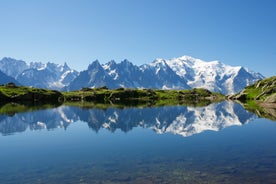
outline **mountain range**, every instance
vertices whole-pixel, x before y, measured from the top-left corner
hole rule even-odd
[[[113,60],[102,65],[98,60],[91,63],[86,70],[79,72],[69,67],[66,63],[62,65],[49,62],[45,64],[38,62],[33,62],[28,64],[24,61],[7,58],[0,59],[0,70],[8,77],[12,77],[19,83],[23,85],[44,88],[54,89],[66,91],[73,90],[78,90],[84,87],[90,87],[92,88],[105,86],[111,89],[118,88],[144,88],[167,89],[181,89],[204,88],[214,92],[219,92],[225,94],[233,94],[239,92],[245,87],[254,83],[259,80],[265,77],[261,74],[240,66],[233,67],[217,61],[206,62],[189,56],[182,56],[182,57],[170,59],[157,59],[150,63],[139,66],[135,65],[127,60],[117,63]],[[1,83],[10,82],[8,79],[0,81]]]
[[[32,62],[28,65],[25,61],[4,57],[0,62],[0,70],[7,76],[11,77],[15,81],[6,80],[0,83],[4,83],[13,82],[18,83],[22,85],[35,87],[40,88],[44,88],[55,89],[59,90],[68,85],[78,75],[77,71],[72,69],[65,63],[62,65],[49,62],[45,64],[38,62]]]

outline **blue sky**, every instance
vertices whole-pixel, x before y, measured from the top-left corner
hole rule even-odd
[[[156,58],[163,58],[167,59],[187,55],[207,61],[218,60],[226,64],[235,66],[240,65],[259,72],[268,77],[276,74],[276,1],[272,0],[86,0],[0,0],[0,42],[0,57],[10,57],[24,60],[28,62],[36,61],[62,63],[66,62],[72,67],[80,71],[86,69],[90,62],[98,59],[101,63],[105,63],[113,59],[118,62],[126,58],[137,65],[151,62]]]

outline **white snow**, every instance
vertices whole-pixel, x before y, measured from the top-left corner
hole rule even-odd
[[[222,90],[229,94],[235,93],[234,86],[234,82],[233,82],[239,71],[243,67],[239,66],[230,66],[222,63],[218,61],[212,61],[208,62],[188,56],[182,56],[182,57],[170,59],[165,61],[178,76],[185,78],[189,78],[187,84],[193,88],[199,88],[197,87],[205,88],[211,91],[218,91]],[[261,76],[256,75],[257,78]],[[221,86],[225,88],[226,89],[222,89]],[[250,84],[249,80],[247,84]]]

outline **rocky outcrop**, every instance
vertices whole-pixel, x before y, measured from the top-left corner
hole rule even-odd
[[[264,102],[269,103],[276,103],[276,76],[272,76],[274,77],[267,78],[262,80],[260,80],[254,84],[245,88],[245,89],[238,93],[230,96],[227,98],[235,100],[244,101],[252,100]]]

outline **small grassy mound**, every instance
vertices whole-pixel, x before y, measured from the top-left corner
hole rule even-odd
[[[42,102],[40,101],[49,102],[57,102],[64,97],[63,96],[59,91],[44,89],[35,88],[22,86],[16,86],[16,85],[12,83],[8,83],[10,84],[0,86],[0,100],[3,101],[35,101]]]

